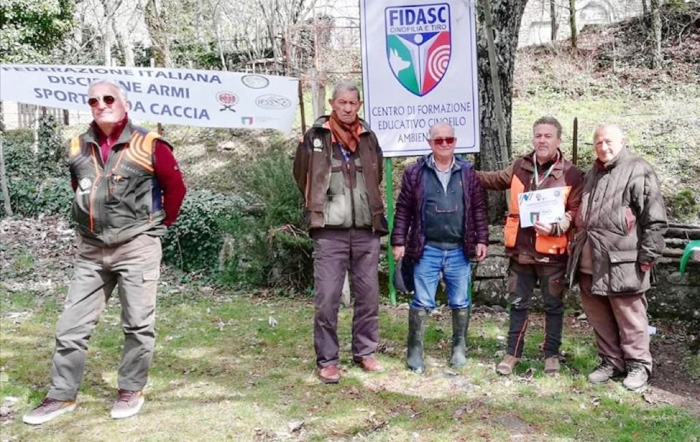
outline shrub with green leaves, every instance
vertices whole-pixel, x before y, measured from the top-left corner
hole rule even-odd
[[[34,217],[44,213],[68,217],[73,198],[68,169],[64,159],[66,144],[63,139],[61,127],[52,116],[40,118],[38,134],[38,145],[35,153],[33,146],[33,135],[31,130],[25,129],[8,131],[3,134],[3,149],[7,174],[11,205],[16,215],[28,217]],[[0,203],[3,197],[0,193]]]
[[[674,196],[670,202],[669,207],[672,216],[681,220],[693,221],[697,222],[698,217],[700,214],[700,202],[695,197],[691,189],[686,188],[683,189]]]
[[[74,195],[68,177],[49,177],[45,178],[35,177],[11,177],[9,183],[11,204],[15,214],[27,217],[35,217],[41,214],[51,214],[69,218]]]
[[[258,285],[302,289],[311,284],[313,273],[311,254],[312,243],[306,231],[301,228],[303,221],[303,201],[292,174],[292,143],[281,139],[271,141],[269,146],[257,154],[254,161],[237,165],[241,188],[245,189],[247,199],[251,201],[251,210],[225,224],[223,229],[227,235],[227,245],[222,254],[221,265],[221,278],[224,282],[239,285]]]
[[[224,234],[222,227],[229,224],[237,217],[243,202],[241,198],[204,190],[190,190],[186,196],[176,223],[170,227],[164,240],[163,253],[165,261],[187,271],[216,271],[218,267],[218,256],[223,244]]]

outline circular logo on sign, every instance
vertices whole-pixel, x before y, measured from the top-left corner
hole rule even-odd
[[[257,89],[261,89],[267,87],[269,84],[269,80],[263,76],[251,74],[249,75],[244,75],[241,80],[244,84],[250,88]]]
[[[559,192],[558,190],[554,192],[554,194],[557,198],[558,197],[561,195],[560,190]]]
[[[255,102],[258,107],[271,110],[278,109],[285,109],[291,107],[291,100],[285,97],[278,95],[268,94],[270,95],[264,95],[256,98]]]
[[[223,107],[220,111],[229,110],[235,112],[233,108],[238,102],[239,100],[238,96],[232,92],[228,91],[221,91],[216,94],[216,99]]]

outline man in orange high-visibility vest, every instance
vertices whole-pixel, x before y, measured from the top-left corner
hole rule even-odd
[[[539,279],[546,316],[544,342],[542,346],[545,354],[545,374],[555,374],[560,370],[559,353],[563,324],[563,297],[567,259],[568,231],[581,201],[581,188],[583,173],[570,162],[564,159],[560,149],[562,131],[561,124],[553,117],[543,117],[534,122],[532,143],[535,150],[518,159],[505,170],[490,172],[476,172],[485,190],[510,190],[509,213],[506,219],[504,234],[506,253],[510,258],[508,281],[507,285],[510,303],[510,322],[506,355],[496,368],[497,372],[504,375],[512,373],[523,352],[525,332],[528,324],[528,314],[534,288]],[[565,204],[565,215],[562,221],[552,224],[536,221],[532,227],[521,227],[518,198],[521,193],[552,188],[561,188]]]

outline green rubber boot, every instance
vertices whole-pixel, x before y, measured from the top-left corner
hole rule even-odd
[[[452,344],[452,353],[450,362],[450,366],[456,368],[463,367],[466,363],[466,337],[469,325],[470,315],[469,309],[452,309],[452,316],[453,331]]]
[[[409,309],[409,316],[408,346],[407,363],[408,367],[412,372],[421,373],[425,370],[425,364],[423,358],[423,339],[425,323],[425,319],[428,313],[423,309]]]

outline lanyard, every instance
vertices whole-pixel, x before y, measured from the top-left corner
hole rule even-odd
[[[541,180],[539,179],[538,172],[538,164],[536,160],[536,153],[533,153],[533,159],[532,157],[534,167],[534,171],[533,180],[536,190],[551,173],[553,169],[559,160],[559,152],[557,152],[557,158],[545,173]]]

